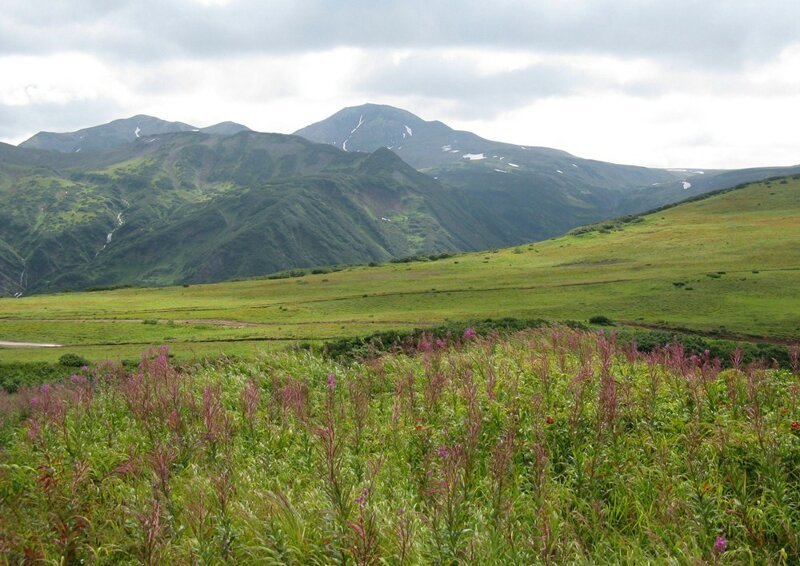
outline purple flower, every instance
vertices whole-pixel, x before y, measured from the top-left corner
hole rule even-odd
[[[367,498],[369,491],[367,488],[362,489],[362,490],[360,495],[354,498],[354,500],[360,507],[364,507],[365,506],[367,502]]]
[[[471,328],[467,328],[464,332],[463,337],[465,340],[469,340],[475,337],[476,336],[476,332],[475,330]]]
[[[75,374],[70,377],[70,381],[75,385],[85,385],[87,382],[87,378],[84,376]]]
[[[723,536],[717,536],[715,542],[714,547],[714,551],[718,553],[724,553],[727,549],[727,539]]]
[[[442,459],[446,459],[449,455],[449,449],[445,446],[439,446],[436,450],[437,455]]]
[[[327,379],[327,386],[329,390],[333,390],[335,388],[336,384],[335,374],[331,372],[331,373],[328,374]]]

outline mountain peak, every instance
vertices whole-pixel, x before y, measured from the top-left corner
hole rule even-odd
[[[238,123],[230,121],[226,121],[200,129],[201,132],[216,135],[233,135],[243,131],[252,131],[250,128]]]
[[[445,135],[453,130],[439,122],[428,122],[406,110],[386,105],[368,103],[362,105],[344,108],[326,119],[301,129],[294,133],[314,141],[334,145],[346,151],[358,151],[371,152],[381,147],[397,149],[410,142],[416,136],[423,134],[427,137],[431,134]]]
[[[208,134],[228,136],[244,131],[251,131],[247,126],[228,121],[200,129],[182,122],[171,122],[145,114],[138,114],[130,117],[117,119],[107,123],[71,132],[60,133],[50,132],[40,132],[20,144],[20,147],[68,153],[110,150],[121,145],[134,142],[140,138],[172,133],[198,131]]]

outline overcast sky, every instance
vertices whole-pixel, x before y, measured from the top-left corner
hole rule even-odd
[[[800,164],[800,0],[522,0],[462,1],[410,0],[4,0],[0,14],[0,140],[16,144],[39,130],[69,131],[141,113],[203,126],[230,119],[261,131],[289,133],[345,107],[368,102],[391,104],[495,140],[563,149],[582,157],[663,167],[733,167]]]

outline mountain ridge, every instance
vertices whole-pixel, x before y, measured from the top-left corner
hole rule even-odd
[[[228,121],[203,128],[199,128],[182,122],[170,122],[156,117],[143,114],[138,114],[127,118],[123,118],[99,125],[63,133],[43,131],[20,143],[18,147],[65,153],[77,153],[83,151],[104,151],[144,138],[170,133],[196,131],[218,135],[230,135],[243,131],[251,131],[247,126]]]
[[[316,265],[363,263],[413,255],[498,248],[551,238],[580,226],[669,204],[697,194],[779,174],[800,173],[800,168],[766,168],[736,171],[669,171],[613,164],[579,158],[562,151],[492,142],[469,132],[459,132],[438,121],[427,122],[405,110],[381,105],[348,108],[307,128],[332,134],[334,145],[297,135],[255,132],[237,123],[223,122],[203,129],[141,115],[65,134],[60,147],[68,149],[79,139],[83,151],[59,151],[33,147],[41,143],[0,144],[0,294],[12,295],[125,284],[160,285],[214,281]],[[381,142],[402,141],[389,149]],[[436,145],[450,139],[450,150]]]

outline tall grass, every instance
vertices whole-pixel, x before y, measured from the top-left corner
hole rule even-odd
[[[800,368],[777,370],[733,357],[729,370],[710,355],[687,355],[679,344],[642,353],[612,336],[563,327],[545,327],[502,337],[466,332],[453,340],[421,336],[416,349],[340,365],[307,352],[269,354],[252,362],[222,361],[176,370],[164,350],[146,354],[135,372],[108,364],[82,371],[65,383],[0,395],[0,549],[5,561],[189,563],[230,561],[236,563],[519,563],[764,562],[800,562]]]

